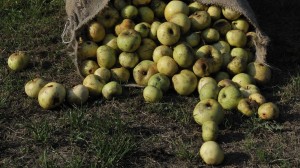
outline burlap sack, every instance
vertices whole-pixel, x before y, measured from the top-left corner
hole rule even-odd
[[[62,39],[64,43],[67,43],[71,50],[70,54],[79,73],[79,66],[77,48],[78,50],[78,43],[75,36],[79,35],[82,27],[91,20],[108,4],[109,0],[66,0],[66,12],[68,16],[68,19],[66,23],[64,31],[62,35]],[[256,48],[256,61],[262,63],[266,64],[265,59],[266,61],[267,47],[269,42],[269,38],[261,30],[258,23],[254,12],[249,4],[247,0],[195,0],[204,4],[210,5],[214,4],[223,7],[227,7],[235,10],[239,12],[245,16],[254,27],[258,37],[252,39],[254,44]]]

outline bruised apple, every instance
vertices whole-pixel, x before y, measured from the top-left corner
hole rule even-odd
[[[52,109],[60,105],[64,102],[66,95],[66,91],[65,87],[61,84],[56,82],[52,82],[48,83],[39,91],[38,98],[39,105],[44,109]]]

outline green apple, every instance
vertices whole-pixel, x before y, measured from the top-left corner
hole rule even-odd
[[[153,86],[146,86],[143,91],[143,96],[145,101],[150,103],[157,102],[161,100],[163,96],[163,93],[161,89],[160,91],[160,89]]]
[[[56,82],[49,82],[39,91],[38,96],[38,101],[40,106],[44,109],[52,109],[60,105],[64,102],[66,95],[66,91],[65,87],[61,84]]]
[[[224,152],[218,143],[214,141],[205,141],[200,148],[199,155],[200,153],[200,156],[207,165],[218,165],[222,163],[224,159]]]
[[[135,31],[139,32],[142,38],[144,38],[148,37],[149,33],[150,33],[150,29],[151,25],[149,23],[145,22],[141,22],[137,24],[136,24],[134,28]]]
[[[132,21],[134,20],[128,19],[123,19],[121,23],[115,26],[115,31],[116,35],[118,35],[123,31],[129,29],[134,29],[135,25],[136,24]]]
[[[260,93],[260,90],[256,85],[252,84],[248,84],[240,88],[241,94],[242,92],[243,97],[248,98],[251,94],[256,93]]]
[[[224,79],[218,82],[218,86],[221,88],[223,88],[227,86],[231,85],[235,87],[239,87],[237,84],[230,79]]]
[[[93,74],[99,67],[99,66],[96,61],[90,60],[84,60],[80,65],[79,69],[81,74],[84,76],[86,76],[90,74]]]
[[[217,29],[221,36],[225,36],[229,30],[230,31],[232,28],[230,22],[225,19],[221,19],[217,20],[213,23],[212,28]]]
[[[186,15],[190,14],[189,13],[189,9],[186,3],[181,1],[170,1],[166,6],[164,12],[165,19],[168,21],[172,18],[171,17],[178,13],[182,13]]]
[[[230,75],[226,72],[224,71],[220,71],[218,72],[214,75],[214,79],[218,82],[217,83],[224,79],[230,79]]]
[[[252,62],[248,64],[246,70],[247,68],[246,72],[253,77],[257,84],[262,85],[267,84],[271,79],[271,70],[269,66],[265,64],[257,62]]]
[[[153,61],[157,63],[160,58],[164,56],[168,56],[173,57],[173,51],[169,46],[163,45],[159,45],[161,46],[158,46],[154,49],[152,57]]]
[[[162,23],[158,21],[154,21],[151,25],[149,35],[150,38],[154,40],[157,40],[157,32],[158,28],[161,24]]]
[[[223,58],[220,52],[216,48],[211,45],[202,45],[196,52],[196,57],[201,58],[205,58],[209,60],[209,62],[211,62],[210,66],[208,67],[209,72],[212,73],[219,71],[221,69],[223,62]]]
[[[212,28],[207,28],[201,32],[201,36],[203,40],[207,43],[212,44],[210,43],[214,43],[218,41],[219,41],[220,37],[220,35],[218,31],[216,29]]]
[[[152,1],[150,0],[132,0],[132,4],[136,6],[147,5]]]
[[[113,80],[116,81],[123,83],[127,83],[130,77],[130,73],[129,70],[123,67],[118,67],[120,68],[113,68],[109,71],[111,71],[111,75]]]
[[[236,47],[241,47],[241,48],[245,46],[247,42],[247,38],[245,33],[243,31],[239,30],[229,30],[226,34],[226,40],[231,46]]]
[[[91,41],[86,41],[82,43],[81,43],[78,48],[78,53],[81,58],[81,59],[96,58],[98,46],[95,42]]]
[[[217,100],[218,98],[218,96],[220,89],[217,84],[218,83],[214,83],[210,82],[211,83],[207,83],[200,89],[199,96],[200,100],[210,99],[214,99]]]
[[[67,102],[70,104],[82,105],[83,104],[88,100],[89,94],[88,88],[81,84],[79,84],[77,85],[72,88],[70,88],[67,90],[66,97]]]
[[[193,71],[197,77],[206,77],[210,75],[211,74],[210,69],[210,68],[212,65],[211,60],[210,60],[207,58],[200,58],[196,60],[192,68],[193,70]]]
[[[125,6],[129,5],[129,2],[126,0],[114,0],[113,2],[113,6],[118,10],[122,10]]]
[[[175,23],[169,22],[164,22],[158,27],[157,32],[157,38],[160,43],[164,45],[168,45],[169,46],[174,44],[177,43],[180,38],[181,35],[179,25],[178,27]],[[171,2],[173,2],[172,0]]]
[[[142,39],[141,40],[141,35],[136,31],[132,29],[126,29],[119,34],[117,38],[117,44],[119,49],[126,52],[133,52],[137,50],[140,46]]]
[[[192,47],[195,47],[199,45],[201,41],[200,33],[196,32],[192,32],[192,33],[188,35],[185,37],[185,41]]]
[[[246,49],[237,47],[233,48],[232,48],[230,53],[232,57],[240,57],[246,60],[247,63],[248,61],[248,55],[249,55]]]
[[[250,94],[248,98],[250,99],[248,100],[254,101],[259,105],[261,105],[267,102],[266,101],[266,100],[264,96],[260,93],[253,93],[251,94]]]
[[[214,78],[210,77],[204,77],[200,78],[200,79],[198,83],[197,89],[199,94],[200,94],[200,91],[205,84],[210,83],[217,84],[216,80]]]
[[[194,59],[194,55],[195,55],[193,48],[186,43],[181,43],[177,45],[176,45],[173,50],[173,58],[180,67],[185,68],[189,68],[193,65],[195,57]]]
[[[118,60],[119,58],[119,62],[121,65],[122,66],[126,68],[134,68],[139,62],[139,57],[137,53],[133,52],[123,52],[119,55]]]
[[[244,98],[240,100],[237,107],[238,108],[236,109],[244,115],[249,117],[254,116],[257,111],[258,107],[258,105],[255,101],[251,101],[251,100],[247,98]]]
[[[85,77],[83,81],[83,85],[88,88],[89,91],[89,95],[93,97],[98,97],[102,95],[102,89],[105,84],[106,84],[105,81],[101,80],[102,79],[98,76],[93,74],[90,74]]]
[[[102,94],[104,98],[109,100],[116,96],[118,96],[122,94],[122,87],[120,83],[119,85],[119,83],[115,81],[112,81],[104,85],[102,90]]]
[[[207,121],[213,121],[217,123],[215,124],[219,124],[223,121],[225,114],[222,108],[222,107],[218,101],[213,99],[204,99],[206,100],[201,100],[195,107],[193,111],[193,117],[196,123],[200,125],[204,125],[202,124]]]
[[[28,66],[30,58],[25,52],[21,51],[18,51],[10,55],[7,62],[10,69],[14,71],[18,71],[22,70]]]
[[[231,74],[233,75],[241,73],[245,71],[247,67],[247,60],[243,58],[239,57],[233,57],[233,58],[227,65],[227,71]]]
[[[205,121],[202,125],[202,138],[204,142],[209,141],[215,141],[217,139],[219,130],[217,123],[215,121],[207,120],[209,121]]]
[[[128,5],[126,6],[121,10],[121,14],[122,18],[127,19],[134,19],[136,18],[138,14],[138,10],[136,6],[132,5]]]
[[[169,78],[165,75],[161,73],[157,73],[150,77],[150,79],[148,81],[148,86],[153,86],[163,91],[164,92],[165,92],[169,89],[170,85],[170,83],[171,83]]]
[[[209,14],[205,11],[196,11],[196,12],[189,16],[189,17],[191,21],[191,26],[193,30],[197,31],[202,30],[209,27],[211,23],[211,18]]]
[[[177,73],[178,69],[179,69],[177,64],[175,60],[172,58],[168,56],[164,56],[160,58],[157,63],[157,68],[158,72],[162,73],[163,74],[169,76],[167,77],[171,77]]]
[[[186,33],[190,30],[191,24],[191,22],[187,15],[186,15],[182,13],[177,13],[173,16],[172,16],[170,20],[168,21],[174,23],[179,26],[180,30],[181,30],[181,34],[185,34]]]
[[[47,84],[47,81],[45,79],[38,77],[39,78],[35,78],[29,81],[25,84],[25,93],[26,93],[28,97],[34,98],[38,98],[38,94],[41,89]]]
[[[238,19],[233,21],[232,22],[232,29],[236,29],[241,30],[246,33],[247,33],[249,28],[249,24],[247,20],[243,19]]]
[[[136,50],[138,51],[136,51],[139,57],[139,60],[152,60],[154,50],[157,46],[155,42],[152,39],[148,38],[143,38],[141,42],[140,47]]]
[[[229,20],[237,20],[241,15],[239,12],[234,10],[230,8],[222,8],[222,13],[225,18]]]
[[[91,22],[88,27],[88,34],[90,38],[93,42],[100,42],[104,39],[106,32],[104,27],[101,23],[94,21],[95,22]]]
[[[208,6],[202,3],[195,1],[193,3],[192,1],[189,5],[188,3],[189,13],[190,15],[197,11],[206,11],[208,8]]]
[[[229,110],[236,109],[237,105],[241,98],[242,100],[242,95],[239,89],[236,87],[232,85],[228,85],[230,86],[226,86],[220,90],[218,97],[218,101],[224,109]]]
[[[197,88],[198,80],[194,73],[192,71],[185,69],[183,70],[181,70],[179,74],[175,74],[172,78],[172,82],[175,90],[179,95],[183,95],[186,96],[192,94],[195,90]]]
[[[208,7],[207,11],[213,21],[220,19],[222,15],[222,10],[219,6],[213,5],[212,5]]]
[[[157,73],[158,73],[156,63],[150,60],[144,60],[137,64],[133,70],[133,77],[136,83],[141,86],[147,86],[149,80],[151,76],[152,76]]]
[[[101,45],[103,46],[99,46],[97,50],[97,61],[99,66],[102,67],[109,69],[113,67],[115,65],[117,57],[116,55],[116,51],[112,48],[106,45]]]
[[[140,20],[140,22],[146,22],[150,24],[154,21],[154,14],[153,10],[149,7],[145,6],[138,8],[138,16]]]
[[[258,115],[260,119],[267,120],[271,120],[275,119],[279,117],[279,109],[276,104],[275,104],[271,102],[267,102],[259,106],[258,111]]]
[[[223,58],[223,60],[222,67],[225,68],[226,68],[229,62],[231,61],[232,57],[230,53],[231,52],[230,47],[230,45],[225,41],[221,40],[211,45],[214,47],[218,50],[219,50]]]
[[[106,35],[102,43],[104,45],[106,45],[112,48],[116,51],[120,51],[119,50],[117,43],[117,37],[113,34],[109,33],[111,34],[106,34]]]
[[[101,67],[95,70],[97,71],[93,72],[95,73],[93,74],[97,76],[106,83],[110,81],[111,77],[111,73],[109,69],[102,67]]]
[[[164,12],[166,5],[166,3],[162,0],[152,0],[150,4],[150,8],[153,10],[155,17],[159,18],[163,18],[164,16]]]
[[[238,84],[239,87],[245,87],[249,84],[255,84],[255,82],[253,78],[253,77],[246,73],[238,73],[240,74],[235,74],[237,75],[233,76],[232,81]]]
[[[119,13],[115,8],[111,7],[105,7],[101,12],[96,15],[96,20],[101,23],[104,27],[108,29],[113,27],[114,26],[115,26],[118,21],[120,17]]]

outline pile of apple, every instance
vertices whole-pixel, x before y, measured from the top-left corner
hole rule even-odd
[[[275,119],[279,114],[278,106],[271,102],[267,102],[264,96],[260,92],[259,87],[270,81],[271,71],[269,67],[255,61],[255,46],[251,40],[257,36],[252,26],[244,16],[233,10],[214,5],[207,5],[192,1],[188,2],[171,0],[112,0],[99,14],[83,28],[82,32],[78,38],[79,46],[78,52],[79,68],[81,73],[84,77],[83,83],[71,88],[67,89],[61,84],[54,82],[48,82],[41,78],[37,78],[30,81],[25,85],[25,91],[28,96],[37,98],[42,108],[51,109],[60,105],[66,100],[72,104],[84,104],[89,97],[110,99],[122,93],[123,84],[133,83],[143,87],[143,96],[146,102],[158,102],[168,90],[173,89],[180,95],[188,96],[198,91],[200,100],[194,109],[193,114],[195,120],[202,128],[202,137],[204,142],[200,149],[200,156],[206,164],[215,165],[222,163],[224,156],[224,152],[216,141],[218,133],[218,125],[222,122],[225,115],[224,110],[234,110],[246,116],[257,116],[266,120]]]

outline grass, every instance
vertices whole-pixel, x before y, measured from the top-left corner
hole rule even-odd
[[[186,97],[177,95],[173,92],[165,93],[162,101],[158,103],[145,103],[142,96],[142,88],[124,88],[124,95],[111,100],[95,99],[82,106],[73,106],[66,104],[53,110],[44,110],[40,108],[36,99],[29,99],[24,92],[24,86],[26,82],[35,77],[43,77],[49,81],[59,82],[69,88],[83,81],[77,74],[71,59],[64,50],[66,46],[61,43],[60,36],[64,27],[65,15],[64,0],[0,0],[0,35],[1,39],[0,50],[0,167],[118,167],[204,167],[205,165],[199,157],[198,152],[202,143],[201,136],[201,127],[194,122],[192,116],[193,108],[199,100],[198,96],[194,95]],[[225,151],[225,160],[221,167],[299,167],[300,162],[299,147],[299,107],[300,83],[299,66],[295,60],[298,54],[299,39],[294,38],[299,34],[298,29],[288,24],[287,18],[294,17],[296,23],[298,15],[293,14],[296,10],[296,1],[281,1],[277,4],[269,0],[250,2],[254,6],[259,18],[266,21],[261,24],[273,41],[269,51],[272,59],[267,59],[274,67],[272,83],[261,88],[269,101],[277,103],[280,109],[280,118],[275,121],[261,121],[257,117],[247,118],[234,111],[227,111],[225,120],[220,126],[220,133],[217,140]],[[16,50],[25,50],[31,57],[31,62],[28,68],[20,72],[13,72],[9,70],[6,63],[8,56]],[[273,5],[271,10],[277,10],[285,6],[288,10],[284,14],[280,15],[275,12],[268,14],[264,7],[268,4]],[[288,63],[280,63],[281,58],[288,55],[292,58]],[[278,17],[284,20],[285,25],[276,25]],[[290,38],[294,40],[294,44],[290,42]]]

